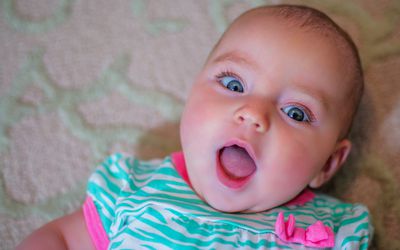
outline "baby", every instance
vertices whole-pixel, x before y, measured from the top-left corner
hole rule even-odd
[[[19,249],[173,249],[266,249],[301,248],[367,249],[372,236],[372,229],[368,211],[363,205],[343,203],[331,197],[311,191],[327,182],[343,165],[351,149],[348,133],[363,90],[363,75],[357,49],[349,36],[326,15],[314,9],[301,6],[280,5],[255,8],[243,14],[233,22],[213,49],[194,83],[182,116],[180,130],[182,153],[175,153],[161,161],[141,161],[130,156],[115,154],[104,161],[89,179],[87,197],[82,209],[47,224],[22,242]]]

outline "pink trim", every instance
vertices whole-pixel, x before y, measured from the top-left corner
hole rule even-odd
[[[287,222],[285,222],[283,212],[280,212],[277,219],[275,226],[275,232],[281,240],[287,242],[300,243],[308,247],[314,247],[321,248],[330,247],[334,247],[334,235],[333,231],[330,227],[326,226],[320,220],[311,225],[307,229],[295,227],[295,220],[294,215],[290,214]]]
[[[308,202],[314,199],[315,195],[311,190],[307,189],[304,189],[300,194],[290,201],[283,205],[286,205],[284,206],[297,205],[303,205]]]
[[[97,250],[106,250],[109,244],[109,240],[107,235],[102,224],[101,220],[96,207],[91,197],[88,196],[85,201],[83,205],[83,211],[87,228],[90,236],[94,245]]]
[[[175,169],[188,185],[191,186],[190,180],[188,175],[185,162],[183,153],[181,152],[175,152],[171,154],[172,161],[175,166]]]

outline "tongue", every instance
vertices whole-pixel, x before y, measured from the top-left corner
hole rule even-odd
[[[220,159],[222,165],[227,174],[235,178],[243,178],[249,176],[256,170],[256,166],[252,158],[251,158],[246,150],[238,146],[234,145],[229,147],[224,148],[221,152]]]

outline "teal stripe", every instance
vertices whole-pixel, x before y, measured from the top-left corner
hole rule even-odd
[[[364,212],[360,215],[360,216],[347,219],[346,219],[342,221],[342,225],[347,225],[361,221],[362,221],[366,218],[368,217],[368,213],[366,211]]]
[[[173,181],[166,179],[156,179],[158,180],[153,180],[149,181],[148,186],[148,187],[153,188],[157,190],[168,192],[170,192],[178,194],[182,193],[180,190],[176,189],[173,188],[174,185],[179,185],[179,183],[175,181]],[[184,190],[184,192],[188,192],[190,190],[186,189],[188,190]],[[193,191],[189,193],[195,195]]]
[[[135,232],[130,229],[127,230],[127,231],[131,237],[135,238],[142,241],[155,243],[163,247],[163,249],[164,249],[168,248],[173,250],[176,249],[180,249],[184,250],[189,249],[198,249],[194,246],[188,246],[188,244],[183,245],[182,243],[178,243],[172,242],[166,237],[159,234],[152,233],[148,231],[143,230],[139,228],[138,227],[137,232]]]
[[[316,215],[314,211],[311,208],[306,210],[303,209],[302,211],[291,210],[287,210],[286,208],[281,209],[287,211],[286,213],[285,211],[285,218],[287,217],[286,215],[292,214],[296,217],[300,217],[301,216],[313,218],[313,220],[320,220],[322,221],[329,220],[328,214],[327,213],[326,217]]]
[[[201,224],[195,220],[190,220],[186,218],[188,217],[182,216],[178,217],[176,217],[172,218],[172,220],[183,228],[186,228],[187,232],[192,235],[199,235],[203,237],[204,238],[217,232],[221,235],[225,237],[239,236],[240,234],[239,232],[234,230],[236,228],[235,227],[228,224],[221,224],[221,223],[210,225]]]
[[[113,196],[117,196],[120,193],[121,187],[122,186],[118,185],[120,183],[114,183],[113,180],[111,180],[107,178],[108,176],[108,175],[102,172],[97,172],[98,175],[101,176],[102,180],[104,181],[106,185],[103,192],[105,192],[109,194],[113,193]],[[118,180],[119,179],[114,179],[114,180]]]
[[[109,248],[112,249],[118,249],[123,242],[122,239],[121,241],[113,242],[111,243]]]
[[[182,198],[181,200],[177,200],[175,196],[167,193],[158,193],[155,195],[151,195],[157,200],[168,200],[174,204],[183,204],[188,203],[189,207],[190,207],[191,204],[193,206],[198,205],[203,205],[205,208],[205,203],[202,201],[198,199],[192,198]],[[145,198],[149,197],[149,193],[145,191],[147,191],[148,190],[139,189],[135,194],[136,196]],[[203,211],[207,211],[206,207]]]
[[[341,247],[343,247],[347,244],[350,244],[350,242],[360,242],[360,243],[364,241],[364,240],[368,240],[368,235],[364,235],[362,236],[349,236],[344,239],[341,245]]]
[[[251,247],[255,249],[262,247],[279,247],[285,249],[290,249],[290,247],[277,244],[277,243],[268,241],[264,239],[257,242],[253,242],[249,240],[245,241],[236,240],[237,237],[231,238],[228,236],[239,235],[239,231],[232,232],[235,228],[227,225],[223,225],[216,227],[215,226],[208,228],[207,232],[203,225],[199,224],[193,224],[189,226],[185,223],[180,224],[182,225],[186,224],[181,231],[185,231],[189,234],[183,234],[172,229],[170,225],[167,226],[156,223],[150,220],[142,220],[143,222],[162,233],[165,237],[160,236],[163,240],[172,239],[173,241],[184,242],[197,247],[209,247],[217,243],[227,246],[230,246],[235,248],[242,247]],[[154,239],[159,239],[160,235],[153,235]],[[187,249],[180,246],[176,249]],[[234,241],[226,239],[236,239]],[[194,221],[190,221],[189,223],[194,223]],[[190,246],[189,249],[193,249]],[[146,231],[147,235],[149,233]],[[201,231],[197,230],[201,229]]]
[[[157,223],[149,219],[145,218],[140,218],[141,221],[151,227],[156,231],[160,232],[163,235],[174,241],[181,241],[184,239],[186,244],[187,243],[194,243],[192,242],[197,240],[193,238],[192,238],[187,235],[173,229],[170,225],[162,224]],[[186,230],[179,230],[183,232]]]
[[[141,218],[142,222],[152,227],[154,230],[159,232],[159,234],[148,233],[146,234],[152,235],[155,239],[169,242],[168,244],[169,246],[173,242],[175,246],[178,245],[174,242],[182,242],[181,244],[185,243],[191,246],[184,246],[179,244],[177,249],[192,249],[193,246],[200,247],[208,247],[211,245],[218,243],[226,245],[229,245],[233,247],[237,247],[237,244],[234,242],[228,241],[222,238],[215,238],[216,236],[212,234],[208,234],[210,239],[201,239],[198,237],[191,237],[188,235],[172,229],[168,224],[168,226],[160,224],[155,223],[152,221],[147,219]],[[180,230],[183,231],[185,230]]]
[[[130,167],[129,168],[134,170],[134,173],[138,175],[149,175],[153,173],[154,171],[154,167],[156,166],[143,166],[139,160],[135,159],[130,159],[129,164]]]
[[[261,225],[259,226],[265,228],[271,227],[274,227],[275,222],[276,218],[272,220],[268,221],[260,221],[253,219],[240,217],[236,215],[231,215],[226,213],[216,212],[214,214],[208,213],[199,213],[198,210],[193,210],[190,214],[191,217],[213,217],[218,218],[218,224],[226,223],[237,227],[241,227],[244,225],[239,222],[242,221],[243,223],[250,222]],[[173,214],[178,217],[183,216],[185,216],[185,214],[171,209],[166,209]],[[264,229],[266,230],[261,230],[258,228],[251,227],[251,230],[260,232],[264,233],[265,232],[270,232],[270,230]]]
[[[133,174],[131,176],[133,184],[134,183],[136,183],[136,185],[140,186],[144,185],[147,182],[154,177],[149,173],[143,174],[137,173],[141,171],[136,168],[135,168],[132,170]]]
[[[264,239],[256,243],[249,241],[239,242],[239,246],[242,247],[255,249],[264,248],[271,248],[273,247],[281,249],[292,249],[292,247],[287,246],[276,243],[277,242],[268,241]]]
[[[175,169],[174,169],[169,166],[164,166],[158,169],[158,173],[163,175],[172,176],[178,178],[180,178],[180,176]]]
[[[356,228],[354,232],[357,233],[359,233],[359,231],[364,230],[369,230],[369,223],[363,223],[361,224]]]
[[[150,250],[158,250],[158,249],[149,245],[145,244],[141,244],[141,246],[146,248]]]
[[[347,212],[352,210],[354,206],[353,204],[346,203],[342,203],[335,200],[335,201],[327,201],[324,195],[323,196],[314,198],[313,205],[314,207],[319,208],[328,208],[334,211],[339,209],[343,211],[347,211]]]
[[[360,245],[360,250],[367,250],[368,248],[368,241]]]
[[[88,187],[89,191],[89,193],[93,196],[93,200],[97,202],[101,207],[105,209],[111,214],[113,214],[114,208],[115,207],[111,207],[107,204],[112,203],[110,204],[115,204],[115,198],[107,193],[108,192],[105,192],[103,188],[94,183],[89,183]],[[102,197],[107,197],[108,201],[104,200],[104,198]]]
[[[129,169],[123,166],[121,166],[121,162],[120,161],[116,161],[109,165],[104,166],[101,169],[102,173],[103,171],[107,174],[114,179],[120,180],[119,179],[128,181],[130,177],[129,173]],[[116,168],[117,172],[113,172]]]
[[[159,223],[163,223],[165,224],[167,223],[166,219],[162,216],[162,214],[153,208],[150,207],[147,211],[147,213],[159,221]]]

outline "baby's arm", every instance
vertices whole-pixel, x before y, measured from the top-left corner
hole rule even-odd
[[[32,249],[95,249],[91,241],[86,225],[82,209],[79,209],[73,213],[55,220],[43,226],[29,236],[16,248],[17,250]]]

